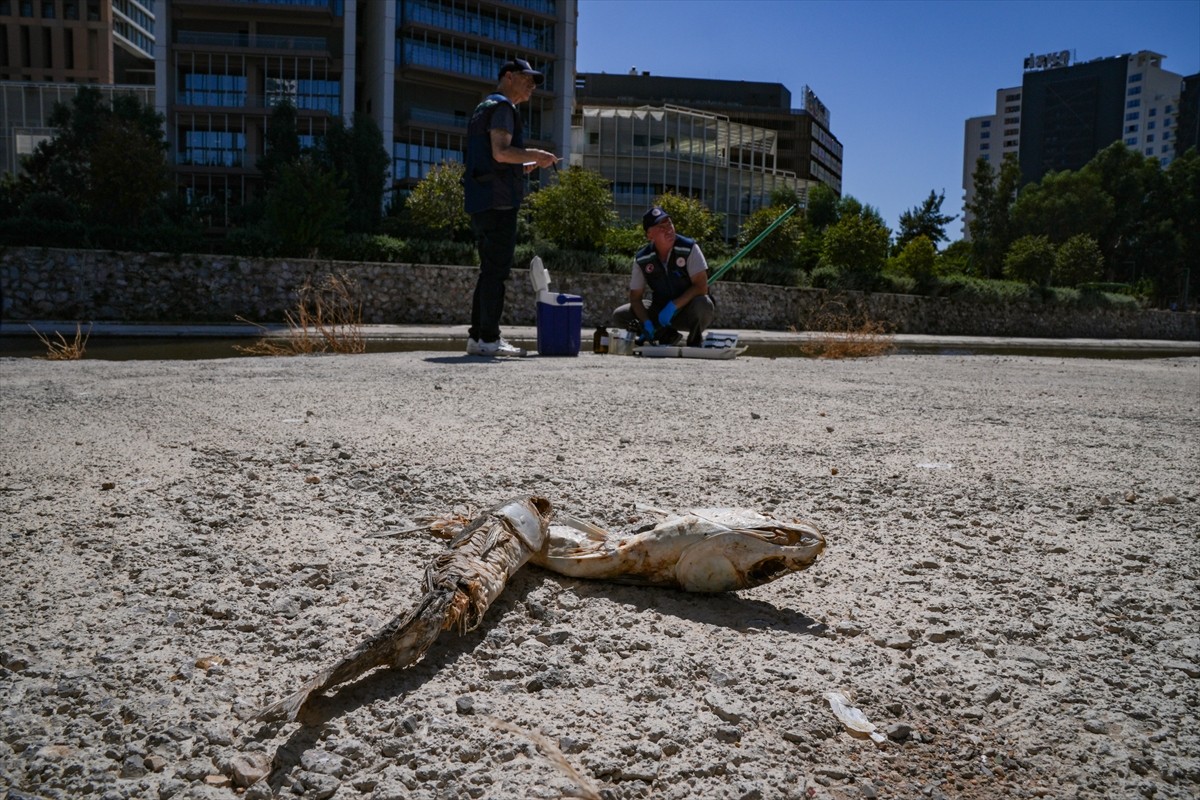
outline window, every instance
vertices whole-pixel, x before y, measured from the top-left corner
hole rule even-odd
[[[990,132],[986,131],[982,131],[980,135],[981,140],[982,139],[986,139],[990,138]]]
[[[1148,112],[1148,116],[1152,117],[1156,116],[1157,110],[1157,108],[1150,108]]]
[[[1137,133],[1138,125],[1127,125],[1125,129],[1125,133]]]
[[[1126,121],[1131,121],[1138,120],[1140,116],[1140,112],[1131,112],[1127,113],[1125,117]]]
[[[64,0],[63,11],[63,15],[64,19],[73,20],[79,20],[79,7],[78,0]]]
[[[42,0],[41,9],[41,14],[43,19],[55,19],[55,7],[54,0]]]
[[[1166,105],[1164,109],[1164,113],[1168,113],[1166,114],[1172,113],[1174,109],[1172,105],[1168,104],[1169,105]]]
[[[981,124],[982,129],[983,128],[989,128],[991,125],[991,120],[983,120]]]
[[[1140,99],[1127,100],[1126,108],[1136,108],[1140,107]]]
[[[1171,137],[1171,132],[1169,131],[1164,131],[1162,134],[1161,138],[1164,142],[1165,141],[1169,140]]]
[[[1006,148],[1014,148],[1018,146],[1018,140],[1013,139],[1011,140],[1006,140],[1003,146]]]
[[[1152,147],[1149,147],[1145,148],[1145,155],[1148,156],[1152,156],[1153,154],[1153,149]]]
[[[1019,93],[1017,94],[1010,94],[1005,96],[1005,102],[1019,101],[1021,96]]]
[[[1019,124],[1020,118],[1019,116],[1017,117],[1006,117],[1004,121],[1006,125]]]
[[[1154,134],[1148,134],[1146,138],[1147,143],[1148,142],[1152,142],[1156,139]]]
[[[246,104],[246,77],[241,75],[210,74],[204,73],[184,73],[178,101],[183,105],[229,107],[240,107]]]
[[[1142,73],[1134,73],[1129,76],[1128,81],[1130,83],[1134,83],[1142,81]]]
[[[1019,129],[1014,128],[1010,129],[1006,129],[1003,134],[1007,136],[1012,136],[1019,135]]]
[[[180,163],[184,164],[233,167],[242,165],[245,152],[245,134],[240,132],[189,130],[184,132],[184,146],[179,155]]]
[[[1156,125],[1156,123],[1154,120],[1150,120],[1147,124],[1147,128],[1151,130],[1155,129]]]
[[[34,17],[33,4],[33,0],[20,0],[20,16],[25,17]]]
[[[1006,106],[1004,110],[1005,113],[1016,113],[1020,111],[1020,105],[1012,105],[1010,106]]]
[[[985,142],[980,145],[980,149],[981,151],[985,151],[990,149],[990,144]]]
[[[1139,86],[1134,86],[1129,88],[1127,92],[1127,96],[1132,96],[1137,95],[1141,93],[1141,88],[1140,84]]]
[[[1125,140],[1125,144],[1128,146],[1136,146],[1138,142],[1137,141],[1136,137],[1127,137]]]

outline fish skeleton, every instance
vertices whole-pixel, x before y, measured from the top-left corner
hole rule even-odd
[[[615,534],[559,511],[549,528],[546,547],[531,557],[531,563],[567,576],[646,585],[668,586],[694,592],[725,592],[754,587],[810,566],[825,548],[825,538],[811,522],[783,522],[747,509],[706,509],[669,517],[650,530],[628,535]]]
[[[255,717],[261,721],[294,720],[314,696],[361,675],[378,666],[407,667],[420,659],[444,629],[456,628],[460,634],[476,628],[511,576],[546,544],[552,505],[543,497],[534,496],[501,504],[462,527],[449,543],[449,549],[431,562],[425,571],[425,593],[415,609],[396,618],[358,646],[351,653],[307,681],[299,691],[263,709]]]

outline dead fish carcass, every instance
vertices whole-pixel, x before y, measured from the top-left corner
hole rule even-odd
[[[532,555],[545,547],[552,508],[548,499],[534,496],[519,500],[513,500],[484,513],[458,531],[449,544],[449,549],[430,563],[425,572],[425,594],[412,612],[399,616],[347,655],[309,680],[298,692],[261,710],[256,717],[262,721],[294,720],[313,697],[379,666],[407,667],[420,659],[444,629],[456,628],[461,634],[478,627],[486,611],[504,589],[508,581]]]
[[[546,548],[532,557],[531,563],[567,576],[636,584],[667,586],[694,592],[725,592],[754,587],[810,566],[825,548],[825,538],[815,526],[805,521],[784,522],[747,509],[706,509],[669,517],[651,529],[630,535],[615,534],[560,512],[550,527]]]

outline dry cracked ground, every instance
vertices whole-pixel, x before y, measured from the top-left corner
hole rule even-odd
[[[0,783],[9,798],[322,798],[378,800],[453,798],[1194,798],[1200,790],[1200,359],[1109,360],[984,356],[898,356],[848,361],[745,357],[725,363],[602,356],[498,362],[430,352],[379,355],[136,362],[0,360]],[[659,510],[733,506],[813,521],[827,535],[827,552],[811,569],[738,594],[705,595],[569,579],[526,566],[473,633],[446,633],[414,668],[375,671],[322,699],[304,722],[265,727],[249,718],[417,602],[424,567],[446,544],[420,527],[425,518],[533,493],[612,530],[634,530]],[[881,745],[848,732],[823,697],[843,690],[887,738]]]

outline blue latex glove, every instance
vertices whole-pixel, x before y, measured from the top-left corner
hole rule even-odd
[[[647,319],[642,324],[643,333],[637,337],[637,343],[642,344],[653,341],[656,330],[654,324],[651,320]]]
[[[669,325],[671,320],[676,313],[677,309],[673,301],[669,301],[666,305],[660,312],[658,317],[658,321],[661,326],[665,326]]]

